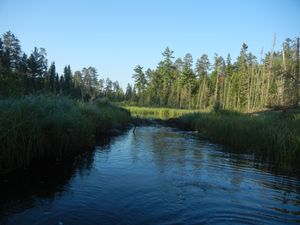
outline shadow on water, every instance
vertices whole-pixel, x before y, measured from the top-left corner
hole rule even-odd
[[[34,207],[36,198],[42,198],[48,201],[52,201],[55,195],[59,195],[67,189],[69,181],[77,170],[84,170],[89,168],[93,158],[91,153],[76,157],[76,160],[59,162],[49,165],[35,165],[23,171],[18,171],[0,178],[0,184],[1,188],[0,197],[0,217],[7,214],[7,209],[11,213],[18,213],[28,208]]]
[[[63,193],[69,189],[69,183],[76,174],[86,173],[92,169],[94,160],[95,150],[86,150],[86,151],[66,160],[55,162],[50,162],[44,161],[41,163],[36,163],[23,170],[18,170],[7,175],[0,175],[0,222],[2,217],[12,214],[21,212],[36,205],[37,199],[42,199],[49,202],[53,201],[56,196],[63,195]],[[114,137],[105,136],[101,136],[97,142],[97,146],[103,148],[109,148],[111,141]]]

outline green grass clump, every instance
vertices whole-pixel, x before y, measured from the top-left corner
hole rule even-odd
[[[158,108],[144,107],[127,106],[123,107],[130,111],[133,116],[138,116],[144,118],[164,119],[176,118],[181,116],[185,114],[195,112],[195,110],[180,109],[164,108]]]
[[[300,114],[297,113],[288,115],[281,113],[244,114],[242,113],[225,111],[219,111],[221,112],[199,113],[188,114],[179,118],[179,124],[184,128],[196,130],[203,136],[208,138],[213,141],[230,146],[237,150],[248,150],[252,151],[258,156],[268,161],[273,162],[280,166],[290,169],[296,168],[300,169]]]
[[[108,102],[99,100],[93,104],[89,103],[75,101],[66,97],[40,96],[28,96],[20,98],[10,98],[0,99],[0,172],[5,172],[20,167],[28,166],[33,160],[48,159],[59,159],[73,154],[86,148],[95,146],[96,135],[107,132],[112,128],[120,128],[125,126],[131,121],[130,113],[126,110],[112,105]]]

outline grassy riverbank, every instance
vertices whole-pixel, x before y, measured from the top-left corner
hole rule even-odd
[[[207,138],[212,141],[218,143],[231,147],[233,151],[246,152],[252,152],[260,159],[274,163],[278,166],[289,170],[300,169],[300,110],[270,111],[249,114],[231,111],[203,112],[179,109],[138,107],[126,107],[133,115],[142,118],[167,119],[176,118],[175,120],[166,120],[167,122],[185,129],[197,130],[201,136]]]
[[[143,107],[131,106],[125,106],[123,107],[130,111],[133,116],[137,116],[143,118],[165,119],[176,118],[182,116],[182,115],[195,112],[195,110],[182,109],[162,108]]]
[[[75,153],[85,148],[94,147],[96,140],[96,136],[105,133],[114,128],[121,128],[127,126],[131,119],[130,114],[127,110],[112,105],[108,102],[99,100],[93,104],[73,100],[66,97],[31,96],[20,98],[8,98],[0,99],[0,172],[5,172],[20,167],[28,166],[32,161],[44,159],[59,159]]]
[[[188,114],[180,117],[178,121],[180,126],[187,129],[191,129],[199,131],[200,135],[206,137],[215,142],[227,145],[237,150],[250,150],[265,160],[274,162],[280,166],[290,169],[296,168],[300,169],[300,114],[298,111],[286,112],[275,112],[252,114],[245,114],[236,112],[224,111],[219,112],[201,113]]]

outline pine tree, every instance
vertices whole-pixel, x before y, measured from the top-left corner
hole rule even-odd
[[[112,91],[113,93],[112,86],[112,82],[108,77],[105,82],[105,96],[109,98],[113,97],[112,96]]]
[[[211,66],[207,55],[205,54],[204,54],[197,60],[196,64],[196,68],[195,70],[198,81],[198,90],[197,103],[196,107],[200,109],[202,109],[206,107],[208,103],[208,99],[209,95],[208,90],[208,74],[210,67]]]
[[[70,65],[64,67],[64,75],[63,73],[64,80],[63,93],[66,95],[71,95],[73,88],[72,74],[71,70]]]
[[[19,62],[18,67],[18,77],[22,77],[22,88],[23,88],[22,92],[29,93],[29,84],[28,71],[27,56],[24,52]]]
[[[9,67],[10,71],[15,72],[17,71],[18,65],[20,61],[21,55],[22,53],[19,39],[15,37],[15,35],[10,31],[7,32],[3,34],[3,50],[6,54],[7,59],[9,62]]]
[[[51,92],[55,94],[56,92],[55,81],[56,73],[56,69],[55,64],[56,63],[52,62],[50,67],[48,71],[48,76],[49,82],[48,80],[49,86],[48,88],[50,91]]]
[[[55,88],[55,92],[56,94],[60,94],[61,87],[60,84],[60,79],[58,73],[56,73],[55,80],[55,86],[54,84]]]
[[[134,68],[134,72],[133,76],[137,93],[140,97],[140,102],[143,102],[144,98],[145,91],[146,89],[147,81],[145,75],[143,71],[143,67],[142,67],[139,65],[138,65]]]
[[[76,97],[78,97],[82,99],[83,101],[84,95],[83,86],[83,82],[82,73],[79,71],[75,71],[74,76],[73,82],[74,90],[74,94],[72,94]]]
[[[126,101],[132,101],[133,100],[132,97],[133,97],[133,93],[132,86],[128,83],[126,88],[125,97]]]
[[[44,82],[44,78],[47,68],[47,64],[46,53],[45,49],[41,48],[39,50],[36,46],[33,51],[27,60],[29,73],[29,77],[32,89],[35,91],[41,90],[43,87]]]
[[[160,103],[161,106],[166,106],[167,104],[169,88],[171,86],[172,78],[173,67],[172,64],[173,54],[174,52],[172,51],[167,47],[163,53],[162,54],[164,58],[164,59],[161,63],[160,68],[160,72],[162,79],[162,93]]]
[[[83,82],[84,90],[84,94],[85,98],[86,98],[93,101],[94,100],[95,100],[99,93],[98,86],[98,80],[97,75],[98,77],[97,70],[93,67],[89,67],[87,68],[83,68],[82,70]]]

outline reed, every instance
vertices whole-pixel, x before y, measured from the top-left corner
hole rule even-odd
[[[5,172],[10,171],[16,168],[28,166],[32,161],[46,159],[60,159],[66,157],[84,149],[89,148],[94,146],[96,141],[96,135],[107,132],[113,128],[120,128],[125,126],[130,122],[131,118],[130,113],[126,110],[112,105],[108,102],[99,100],[92,104],[73,100],[66,97],[44,96],[28,96],[20,98],[10,98],[0,99],[0,171]]]
[[[185,114],[196,112],[195,110],[179,109],[165,108],[161,108],[143,107],[129,106],[125,106],[124,108],[130,111],[133,116],[136,116],[144,118],[166,119],[167,119],[180,117]]]
[[[227,145],[238,151],[248,151],[253,152],[260,158],[274,163],[282,167],[289,169],[300,168],[300,115],[297,111],[287,114],[282,112],[278,113],[245,114],[236,112],[224,111],[219,112],[201,113],[186,114],[179,118],[179,123],[182,128],[191,129],[199,131],[199,134],[215,142]]]

